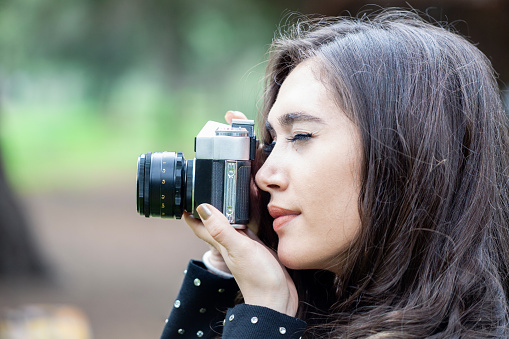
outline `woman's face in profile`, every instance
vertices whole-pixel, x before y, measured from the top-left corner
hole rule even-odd
[[[273,139],[273,148],[265,163],[256,174],[256,183],[261,189],[270,193],[271,197],[268,207],[270,214],[275,218],[273,226],[279,238],[278,255],[281,262],[286,266],[293,269],[326,269],[337,272],[340,268],[334,262],[334,258],[348,247],[360,228],[360,218],[358,210],[358,201],[360,189],[361,148],[360,133],[355,124],[338,108],[331,94],[317,77],[319,70],[314,60],[310,59],[298,65],[283,82],[275,102],[268,115],[267,128]]]

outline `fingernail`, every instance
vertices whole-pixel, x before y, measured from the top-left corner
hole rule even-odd
[[[202,204],[196,208],[196,210],[202,220],[207,220],[212,214],[212,212],[206,205]]]

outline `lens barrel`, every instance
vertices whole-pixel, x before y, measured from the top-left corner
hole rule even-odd
[[[180,219],[184,211],[193,212],[194,164],[194,160],[186,160],[181,152],[164,152],[150,153],[151,152],[141,155],[138,159],[137,182],[137,211],[142,215],[149,217],[175,218]]]

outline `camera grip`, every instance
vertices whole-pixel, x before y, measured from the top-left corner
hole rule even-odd
[[[195,193],[194,194],[195,199],[194,206],[195,208],[202,203],[209,203],[221,211],[226,215],[231,224],[247,224],[249,220],[249,211],[250,185],[251,165],[252,161],[248,160],[222,160],[196,159]]]

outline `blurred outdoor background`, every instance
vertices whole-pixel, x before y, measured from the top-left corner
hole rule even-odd
[[[287,22],[289,13],[340,15],[378,8],[367,5],[412,7],[426,12],[436,20],[451,22],[489,57],[498,73],[500,86],[504,90],[509,80],[509,0],[385,0],[212,0],[208,1],[186,0],[1,0],[0,5],[0,338],[37,338],[27,333],[60,326],[62,330],[39,338],[88,338],[105,339],[158,338],[178,290],[188,259],[200,259],[207,247],[194,237],[184,222],[141,217],[136,212],[136,163],[138,155],[151,151],[183,151],[187,158],[193,158],[194,137],[207,120],[223,121],[226,110],[240,110],[253,120],[259,110],[267,50],[278,26]]]

